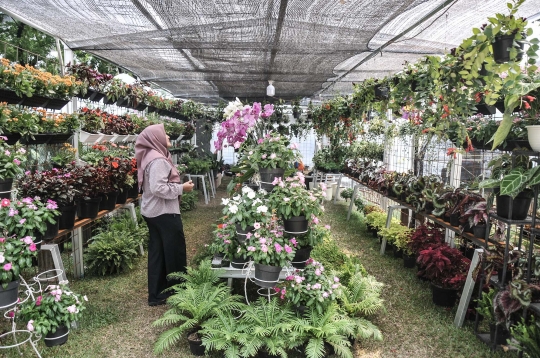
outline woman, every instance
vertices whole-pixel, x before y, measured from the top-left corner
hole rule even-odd
[[[141,213],[148,225],[150,238],[148,252],[148,305],[153,306],[164,304],[166,299],[171,294],[162,292],[178,282],[165,280],[167,275],[174,272],[185,272],[187,263],[185,240],[180,212],[179,199],[183,192],[188,192],[194,190],[192,181],[181,184],[180,176],[172,161],[168,149],[171,145],[169,138],[165,132],[163,124],[156,124],[148,127],[138,136],[135,146],[135,154],[137,162],[139,188],[143,190],[141,206]]]

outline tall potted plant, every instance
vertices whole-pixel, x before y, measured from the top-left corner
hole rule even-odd
[[[299,172],[294,176],[284,180],[276,177],[272,183],[276,187],[270,194],[268,201],[270,207],[276,210],[276,214],[283,219],[285,231],[294,234],[302,234],[306,232],[308,228],[308,221],[311,220],[317,223],[319,217],[322,213],[324,209],[322,205],[322,193],[319,189],[310,191],[304,188],[305,179],[303,173]]]
[[[262,287],[274,287],[278,280],[281,271],[284,266],[293,259],[296,250],[294,246],[288,239],[284,237],[282,227],[278,226],[276,221],[273,221],[268,224],[262,225],[256,229],[250,241],[246,243],[247,247],[247,256],[252,258],[255,264],[255,283]]]

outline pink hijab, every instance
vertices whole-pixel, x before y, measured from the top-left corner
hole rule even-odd
[[[172,169],[169,178],[169,182],[173,182],[180,183],[180,176],[175,166],[172,162],[172,158],[166,144],[167,143],[167,139],[163,123],[162,124],[151,125],[144,129],[139,135],[136,141],[135,148],[135,155],[137,162],[139,188],[143,188],[144,172],[149,163],[158,158],[165,158],[171,165]]]

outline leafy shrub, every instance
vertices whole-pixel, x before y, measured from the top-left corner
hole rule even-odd
[[[346,262],[348,258],[346,254],[340,249],[338,245],[333,239],[329,238],[325,238],[322,243],[315,246],[311,253],[311,257],[315,260],[320,262],[324,265],[327,270],[339,270],[342,265]]]
[[[183,194],[181,198],[180,208],[181,212],[191,211],[192,210],[196,207],[196,203],[198,200],[198,191],[192,190],[194,191],[183,193]]]
[[[361,197],[356,197],[354,201],[354,205],[355,205],[357,211],[364,213],[365,206],[364,202]]]
[[[345,188],[347,189],[343,189],[340,194],[341,198],[345,199],[346,202],[348,199],[352,198],[353,193],[353,189],[351,188]]]
[[[87,250],[87,258],[88,268],[90,272],[100,275],[119,273],[132,268],[135,259],[138,255],[137,249],[140,242],[128,233],[120,231],[114,231],[104,231],[92,238]]]

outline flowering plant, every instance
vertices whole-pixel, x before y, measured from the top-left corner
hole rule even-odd
[[[69,327],[72,322],[78,321],[82,311],[85,310],[84,302],[88,300],[86,296],[82,296],[73,292],[66,285],[49,285],[43,292],[43,293],[34,300],[29,299],[21,304],[16,315],[27,322],[27,329],[31,332],[35,332],[44,336],[50,332],[54,333],[59,327],[64,326]]]
[[[102,193],[110,192],[110,181],[109,176],[105,168],[86,165],[73,168],[69,174],[75,176],[74,186],[76,193],[76,199],[83,199],[96,198]]]
[[[316,189],[309,191],[304,187],[305,180],[304,176],[300,171],[295,176],[286,178],[284,182],[281,178],[275,178],[273,183],[275,186],[268,199],[269,204],[271,208],[276,210],[278,216],[288,219],[295,216],[304,216],[309,219],[311,218],[314,223],[318,223],[318,216],[322,214],[325,208],[321,205],[322,199],[322,190]],[[321,183],[321,188],[323,187],[323,183]]]
[[[237,240],[234,240],[236,233],[235,225],[229,221],[225,223],[218,224],[216,229],[213,233],[214,237],[214,241],[209,246],[209,251],[213,254],[225,254],[228,258],[232,258],[237,250],[234,244]]]
[[[330,237],[330,225],[315,224],[313,221],[307,234],[301,235],[295,238],[298,247],[306,247],[310,246],[313,247],[323,242],[324,239]]]
[[[287,138],[276,133],[269,133],[263,138],[258,139],[257,144],[247,151],[245,155],[244,161],[250,164],[251,168],[258,170],[261,168],[281,168],[286,169],[293,166],[291,165],[300,159],[300,153],[298,150],[298,145],[295,143],[290,144]]]
[[[0,227],[5,235],[14,235],[20,237],[29,235],[36,237],[37,233],[45,234],[47,227],[47,222],[53,224],[56,222],[55,217],[61,214],[56,210],[57,206],[56,202],[49,200],[42,202],[39,197],[32,198],[28,196],[22,200],[10,202],[10,199],[3,199],[0,203]]]
[[[267,206],[265,197],[266,191],[263,190],[255,191],[247,186],[242,188],[241,192],[230,199],[226,198],[221,199],[224,206],[223,213],[228,216],[229,219],[232,223],[240,225],[244,231],[249,226],[254,226],[255,222],[260,224],[268,222],[271,215]]]
[[[19,278],[19,274],[22,269],[32,267],[32,258],[37,257],[37,248],[30,235],[22,238],[12,237],[0,237],[0,282],[4,290],[10,282],[15,281]]]
[[[24,148],[17,146],[10,146],[4,142],[8,138],[4,136],[0,136],[0,181],[9,178],[13,178],[18,175],[23,173],[22,165],[26,162],[26,151]]]
[[[116,190],[126,190],[125,187],[131,186],[135,183],[134,174],[136,167],[134,168],[130,159],[126,159],[117,157],[110,157],[106,156],[100,164],[101,167],[104,168],[108,175],[112,186]]]
[[[53,168],[51,171],[36,172],[34,173],[26,172],[24,176],[18,181],[19,196],[26,197],[35,197],[37,196],[46,200],[53,200],[60,206],[65,206],[72,205],[75,197],[77,193],[75,188],[76,176],[71,173],[70,169],[61,169],[61,170]]]
[[[56,156],[51,157],[51,161],[56,164],[63,167],[64,166],[75,161],[76,157],[77,149],[67,143],[64,143],[62,147],[59,148],[55,155]]]
[[[255,125],[259,118],[267,118],[274,112],[273,105],[267,103],[262,110],[260,103],[254,101],[253,106],[247,105],[243,105],[239,99],[237,98],[235,102],[229,102],[229,105],[223,110],[225,121],[221,123],[221,127],[217,134],[217,139],[214,143],[216,150],[223,150],[225,139],[229,145],[234,145],[235,148],[239,148],[242,143],[247,139],[248,133]]]
[[[324,266],[320,263],[310,258],[306,263],[306,266],[303,271],[296,270],[295,274],[286,277],[285,282],[281,287],[277,287],[276,291],[280,293],[280,298],[288,301],[297,306],[315,307],[321,315],[326,307],[340,295],[341,291],[341,285],[339,282],[339,278],[335,276],[331,277],[326,276]]]
[[[260,264],[282,267],[286,266],[287,263],[293,259],[296,250],[293,243],[283,235],[283,228],[277,225],[275,221],[265,225],[261,225],[258,223],[254,223],[255,230],[253,235],[247,234],[248,238],[246,242],[247,248],[247,256],[252,257],[254,262]]]

